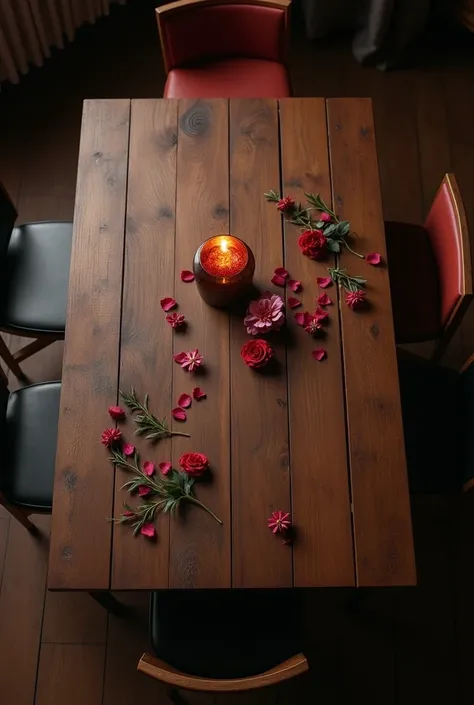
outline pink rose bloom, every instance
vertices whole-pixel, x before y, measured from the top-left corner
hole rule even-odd
[[[247,328],[247,333],[251,335],[261,335],[272,330],[279,330],[285,321],[284,306],[284,300],[278,295],[265,292],[259,299],[250,303],[247,315],[243,321]]]

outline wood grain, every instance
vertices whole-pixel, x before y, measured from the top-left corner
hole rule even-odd
[[[245,366],[240,355],[241,346],[249,339],[240,316],[231,319],[231,390],[232,458],[233,586],[238,587],[283,587],[292,585],[292,548],[274,536],[267,527],[267,519],[274,510],[291,511],[288,435],[288,410],[286,368],[286,347],[281,334],[271,339],[276,359],[275,364],[260,373]],[[271,189],[278,189],[280,184],[278,119],[277,104],[272,100],[232,100],[230,104],[230,205],[232,234],[244,240],[253,251],[256,263],[254,283],[260,292],[270,290],[282,294],[270,282],[274,269],[283,265],[283,251],[281,218],[274,206],[265,202],[263,193]]]
[[[173,294],[175,265],[174,254],[176,182],[177,101],[133,100],[131,119],[123,299],[121,341],[120,388],[128,393],[133,386],[141,399],[149,392],[151,409],[158,418],[167,417],[169,423],[171,407],[172,331],[160,306],[160,299]],[[153,541],[134,536],[129,527],[115,524],[114,529],[112,575],[112,588],[117,589],[146,589],[168,587],[169,516],[162,515],[157,522],[157,540]],[[130,416],[124,428],[125,437],[137,445],[142,461],[151,460],[157,467],[159,462],[169,459],[171,448],[170,439],[164,439],[155,444],[133,435],[134,424]],[[131,499],[120,487],[131,477],[121,470],[116,470],[114,515],[118,517],[123,510],[123,502]]]
[[[0,516],[0,589],[1,589],[4,567],[6,556],[8,537],[9,531],[10,519],[3,507],[2,508],[2,513]]]
[[[107,613],[88,593],[80,592],[57,592],[47,591],[46,596],[42,632],[42,643],[58,643],[65,644],[70,643],[97,644],[106,643]]]
[[[184,101],[179,104],[177,219],[176,228],[175,297],[188,322],[186,333],[173,335],[174,354],[198,348],[204,359],[203,373],[187,373],[173,362],[173,403],[184,393],[191,394],[194,386],[202,386],[208,398],[200,402],[193,401],[186,423],[175,422],[179,429],[190,433],[191,438],[176,437],[172,438],[172,463],[178,469],[181,453],[194,451],[206,453],[210,461],[210,478],[195,483],[196,496],[224,522],[222,526],[197,506],[185,508],[183,515],[172,520],[170,527],[170,587],[197,588],[229,587],[231,583],[230,461],[229,362],[229,332],[228,313],[205,305],[193,284],[180,282],[181,269],[192,269],[193,256],[200,243],[212,235],[228,232],[229,207],[228,198],[229,169],[228,162],[228,106],[225,100],[205,101]]]
[[[327,291],[334,303],[326,309],[332,317],[324,337],[314,339],[295,323],[292,311],[288,309],[288,328],[292,341],[288,348],[288,382],[293,518],[299,535],[294,547],[294,582],[296,586],[328,586],[351,585],[355,584],[346,439],[345,410],[337,289],[333,287]],[[292,99],[280,101],[280,117],[283,193],[305,203],[305,192],[319,193],[327,203],[331,202],[325,99]],[[317,286],[316,277],[327,276],[327,263],[313,261],[301,255],[297,240],[301,229],[285,221],[285,264],[292,277],[303,282],[303,291],[295,295],[304,303],[300,310],[315,311],[317,296],[324,291]],[[321,363],[312,360],[311,351],[321,345],[327,350],[327,360]]]
[[[106,409],[117,401],[118,355],[120,328],[122,278],[130,102],[126,100],[109,101],[85,101],[80,146],[67,322],[67,341],[65,346],[54,494],[50,561],[48,583],[50,588],[78,588],[101,589],[109,587],[111,526],[107,519],[112,514],[114,477],[105,450],[99,446],[101,431],[112,424]]]
[[[35,705],[83,705],[102,705],[103,674],[105,654],[105,645],[42,644],[39,665],[37,691],[35,701]]]
[[[385,267],[374,268],[345,251],[340,258],[340,266],[348,268],[350,274],[368,278],[367,293],[371,305],[365,312],[355,312],[345,305],[341,306],[349,448],[355,538],[357,583],[362,586],[403,585],[415,584],[416,579],[398,378],[388,273]],[[340,217],[350,219],[352,230],[358,234],[356,247],[363,252],[380,252],[386,261],[385,243],[371,103],[368,99],[329,99],[327,103],[330,153],[333,187],[333,201]]]

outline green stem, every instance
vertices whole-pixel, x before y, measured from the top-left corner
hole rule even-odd
[[[212,511],[196,498],[190,495],[186,495],[186,499],[191,502],[199,506],[203,509],[215,519],[218,523],[222,525],[223,523]]]
[[[345,239],[343,239],[344,244],[347,249],[353,254],[358,257],[362,259],[365,259],[365,257],[355,251],[350,247]]]
[[[188,434],[184,432],[180,432],[168,430],[167,433],[169,433],[171,435],[178,435],[186,437],[190,437],[190,434]]]

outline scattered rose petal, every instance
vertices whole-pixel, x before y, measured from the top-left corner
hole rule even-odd
[[[181,394],[178,400],[178,406],[182,408],[182,409],[186,409],[190,407],[192,403],[192,398],[188,394],[182,393],[184,394]]]
[[[317,277],[317,281],[318,285],[322,288],[326,288],[332,285],[333,283],[332,278],[330,277]]]
[[[320,322],[327,322],[329,318],[330,317],[328,312],[319,307],[318,307],[315,312],[315,318]]]
[[[287,283],[288,283],[288,285],[292,290],[292,291],[296,293],[300,291],[302,288],[301,282],[297,280],[291,279],[289,279]]]
[[[172,415],[175,420],[180,421],[185,421],[187,417],[186,412],[182,409],[179,407],[172,409]]]
[[[324,360],[326,358],[327,354],[326,350],[323,348],[319,348],[314,350],[310,353],[315,360],[320,361]]]
[[[143,464],[143,471],[147,476],[151,476],[154,474],[155,470],[155,466],[153,462],[149,461],[145,461]]]
[[[159,463],[159,467],[162,474],[167,475],[172,468],[172,463],[168,461],[164,461]]]
[[[303,326],[305,325],[306,317],[308,315],[307,312],[303,313],[304,312],[299,312],[294,315],[295,320],[298,325]]]
[[[286,283],[286,279],[282,276],[275,274],[271,277],[271,282],[276,286],[284,287]]]
[[[143,497],[148,495],[152,492],[151,488],[145,485],[140,485],[138,488],[138,492],[139,496]]]
[[[121,441],[122,435],[120,430],[115,428],[108,428],[103,431],[101,435],[101,442],[104,446],[109,447],[115,446]]]
[[[118,406],[113,406],[109,407],[108,412],[112,419],[117,420],[121,420],[125,418],[125,410],[122,408]]]
[[[198,401],[203,399],[207,397],[207,394],[199,387],[195,387],[193,390],[192,395],[193,393],[193,398]]]
[[[193,282],[195,277],[193,272],[189,270],[182,270],[180,276],[180,277],[183,282]]]
[[[165,312],[167,312],[176,306],[176,300],[170,297],[166,297],[162,299],[161,299],[160,303],[162,308]]]
[[[149,538],[154,538],[156,535],[156,530],[152,523],[146,523],[141,527],[140,532],[141,534]]]
[[[268,519],[268,526],[274,534],[279,533],[283,533],[287,531],[291,526],[291,521],[290,514],[281,510],[273,512],[271,516]]]
[[[290,308],[294,308],[298,307],[302,305],[300,300],[294,297],[288,297],[288,304]]]
[[[376,266],[380,264],[382,260],[381,254],[377,253],[371,253],[366,255],[366,261],[370,264]]]
[[[187,371],[192,372],[203,364],[203,357],[197,349],[191,351],[179,353],[173,356],[174,361],[181,365],[181,367]]]
[[[357,290],[353,292],[348,292],[346,295],[346,304],[354,310],[356,310],[364,307],[366,303],[365,292],[361,290]]]
[[[331,223],[333,219],[331,215],[330,214],[326,212],[322,212],[320,215],[320,220],[325,223]]]
[[[128,456],[133,456],[135,453],[135,447],[134,445],[129,443],[125,443],[123,446],[123,452],[125,456],[130,457]]]
[[[317,299],[317,303],[321,306],[327,306],[331,304],[332,304],[332,302],[329,296],[325,292],[321,294],[320,294]]]
[[[184,315],[174,312],[166,315],[166,321],[170,324],[172,328],[176,329],[182,327],[186,323]]]
[[[283,277],[285,280],[288,279],[289,275],[288,271],[283,267],[277,267],[274,271],[274,273],[275,275]]]
[[[174,361],[180,364],[181,364],[187,360],[187,354],[186,352],[182,352],[175,355],[174,356]]]

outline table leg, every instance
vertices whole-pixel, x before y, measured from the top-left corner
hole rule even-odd
[[[126,612],[126,606],[121,603],[113,596],[111,592],[107,591],[90,591],[89,593],[91,597],[99,603],[103,607],[108,611],[119,617],[123,617]]]

